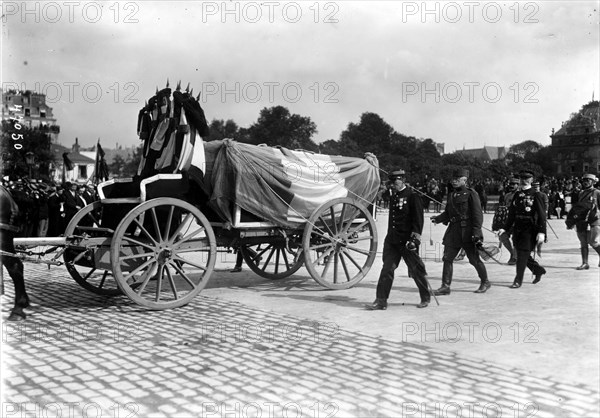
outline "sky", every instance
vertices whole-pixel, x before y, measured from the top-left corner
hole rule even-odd
[[[308,116],[318,126],[314,141],[337,140],[350,123],[358,123],[363,112],[376,112],[399,133],[444,143],[446,152],[487,146],[508,146],[530,139],[548,146],[550,133],[584,104],[600,96],[600,1],[563,1],[513,2],[336,1],[260,2],[210,1],[2,2],[2,89],[27,89],[45,93],[61,131],[59,142],[69,147],[77,137],[82,146],[91,146],[99,139],[104,148],[139,145],[136,133],[137,113],[147,99],[168,80],[173,88],[180,79],[184,88],[189,84],[195,94],[202,92],[200,101],[208,119],[234,120],[241,128],[255,123],[262,108],[282,105],[297,115]]]

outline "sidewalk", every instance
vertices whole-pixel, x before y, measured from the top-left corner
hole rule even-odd
[[[485,262],[494,287],[486,294],[476,296],[477,280],[474,269],[465,261],[456,263],[453,293],[424,309],[414,309],[419,298],[413,281],[407,278],[405,265],[398,269],[388,311],[366,312],[363,305],[372,301],[381,264],[379,259],[363,282],[351,290],[331,291],[319,287],[303,269],[284,281],[267,281],[246,269],[238,274],[227,273],[236,256],[225,253],[207,289],[188,306],[168,311],[146,311],[123,297],[103,298],[81,289],[63,268],[26,264],[27,285],[35,306],[25,324],[2,324],[3,356],[3,382],[2,417],[83,416],[183,416],[238,417],[247,416],[459,416],[521,416],[592,417],[600,413],[598,387],[598,278],[597,256],[590,257],[595,267],[581,273],[574,270],[579,261],[575,232],[565,230],[560,221],[551,221],[561,240],[550,236],[542,257],[548,273],[538,285],[525,284],[520,290],[508,289],[514,274],[514,267]],[[422,249],[433,288],[440,282],[442,226],[432,227],[434,246],[430,246],[427,224]],[[2,297],[2,317],[6,319],[12,300],[10,294]],[[387,217],[380,214],[378,222],[381,250]]]

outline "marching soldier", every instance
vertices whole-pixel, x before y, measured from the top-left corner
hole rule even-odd
[[[508,215],[508,209],[517,190],[520,182],[518,178],[511,178],[509,181],[508,190],[501,201],[496,213],[492,226],[492,231],[498,231],[504,224]],[[512,231],[508,230],[505,234],[499,235],[499,242],[510,252],[510,258],[508,261],[508,265],[516,265],[516,254],[511,243],[510,238]]]
[[[594,184],[599,180],[594,174],[587,173],[582,176],[582,189],[578,197],[578,204],[590,209],[585,219],[575,224],[577,235],[580,242],[580,247],[582,263],[576,270],[585,270],[589,269],[588,259],[589,251],[588,244],[600,255],[600,219],[598,219],[598,211],[600,207],[600,190],[594,188]]]
[[[406,185],[405,172],[401,170],[390,173],[390,182],[392,182],[392,189],[390,189],[388,231],[384,242],[383,255],[383,265],[378,282],[375,301],[370,305],[366,305],[367,310],[385,310],[394,279],[394,272],[403,257],[408,268],[409,274],[415,282],[418,288],[420,296],[420,302],[416,308],[426,308],[430,301],[425,266],[418,254],[418,249],[420,242],[423,225],[423,207],[421,198],[417,195]]]
[[[532,185],[534,173],[529,170],[520,170],[519,175],[521,188],[515,195],[509,208],[509,213],[506,223],[498,232],[499,237],[513,227],[513,245],[517,253],[516,276],[510,288],[515,289],[521,287],[526,266],[536,275],[532,283],[537,284],[546,270],[530,255],[536,246],[544,242],[546,234],[546,212],[544,208],[544,203],[541,193],[535,191]]]
[[[454,171],[451,183],[453,189],[448,195],[448,202],[444,211],[436,217],[431,218],[433,223],[449,224],[443,239],[444,249],[443,262],[442,285],[439,289],[435,291],[435,295],[449,295],[451,291],[450,287],[453,273],[453,261],[461,249],[464,249],[469,261],[475,268],[480,279],[480,286],[474,293],[484,293],[491,287],[485,266],[479,256],[476,245],[482,242],[482,231],[483,213],[477,192],[466,186],[468,171],[462,169]]]

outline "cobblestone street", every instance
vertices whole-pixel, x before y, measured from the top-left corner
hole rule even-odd
[[[474,270],[467,262],[456,262],[452,296],[439,297],[440,307],[433,301],[427,309],[414,309],[419,296],[403,265],[398,269],[388,311],[368,312],[361,307],[373,299],[381,260],[356,288],[340,291],[323,290],[302,270],[284,281],[267,281],[246,270],[235,275],[228,272],[236,256],[224,253],[208,288],[187,307],[164,311],[146,311],[124,297],[104,298],[81,289],[62,267],[26,264],[27,285],[34,304],[25,323],[3,323],[2,417],[88,416],[93,417],[185,417],[304,416],[309,417],[418,416],[457,416],[590,417],[598,415],[598,278],[597,256],[591,256],[592,269],[580,273],[573,270],[579,259],[575,232],[565,230],[562,221],[551,221],[561,240],[549,235],[543,262],[549,272],[539,285],[510,290],[515,267],[485,262],[494,286],[486,295],[473,295],[478,283]],[[442,265],[424,235],[424,253],[432,287],[438,288]],[[6,319],[12,303],[12,283],[5,273],[7,295],[2,297],[2,319]],[[381,251],[387,217],[385,213],[378,218]],[[431,232],[433,241],[440,242],[443,228],[438,226]]]

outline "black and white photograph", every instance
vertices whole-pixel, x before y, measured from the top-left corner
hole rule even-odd
[[[600,1],[360,1],[149,1],[1,1],[0,280],[0,418],[151,418],[516,417],[600,417]]]

